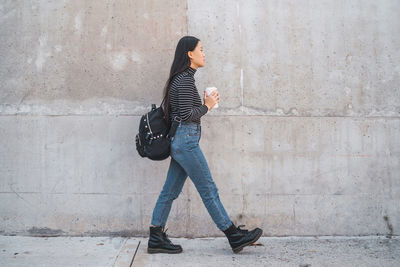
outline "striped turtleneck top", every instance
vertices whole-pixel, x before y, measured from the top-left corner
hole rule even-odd
[[[199,93],[195,85],[194,75],[197,70],[191,67],[182,72],[178,74],[173,78],[171,82],[170,93],[170,121],[172,121],[175,116],[179,116],[183,121],[190,122],[194,122],[200,125],[201,123],[200,118],[208,112],[208,107],[202,103]]]

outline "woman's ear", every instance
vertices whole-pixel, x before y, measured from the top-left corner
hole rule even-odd
[[[192,51],[188,51],[188,56],[191,60],[192,57],[192,53],[191,55]]]

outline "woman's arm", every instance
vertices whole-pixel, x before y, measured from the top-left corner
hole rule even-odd
[[[204,104],[200,106],[194,107],[194,101],[198,92],[192,77],[186,75],[179,81],[178,88],[178,99],[181,117],[182,121],[192,121],[197,119],[205,115],[208,111],[208,107]]]

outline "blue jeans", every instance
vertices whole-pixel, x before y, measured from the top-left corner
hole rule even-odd
[[[220,200],[217,187],[212,178],[207,162],[199,145],[199,141],[201,137],[201,126],[192,122],[180,122],[171,144],[171,158],[166,180],[156,203],[152,216],[151,224],[165,227],[168,216],[173,202],[179,195],[188,176],[190,177],[200,195],[202,200],[212,219],[221,231],[227,230],[232,223]]]

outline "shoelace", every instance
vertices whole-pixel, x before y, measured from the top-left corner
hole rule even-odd
[[[169,241],[171,244],[171,240],[169,239],[167,234],[166,233],[168,229],[167,227],[163,232],[162,230],[162,233],[165,239]]]
[[[249,231],[245,229],[243,229],[239,228],[243,226],[243,227],[246,225],[239,225],[237,228],[237,230],[243,234],[247,234]]]

